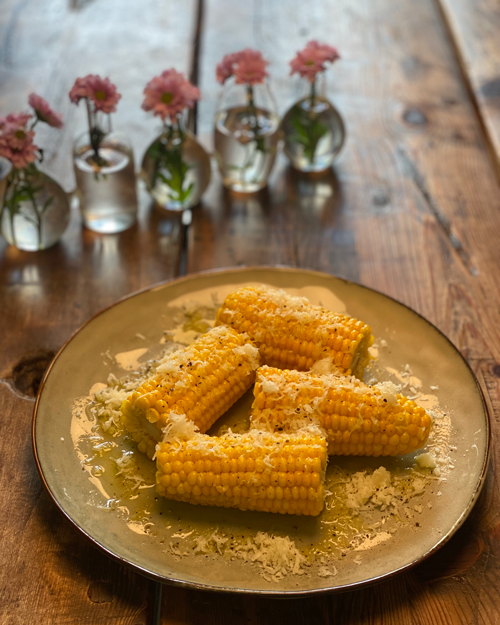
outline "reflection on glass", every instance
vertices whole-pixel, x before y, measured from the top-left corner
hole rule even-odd
[[[334,171],[331,168],[324,172],[315,174],[299,172],[289,167],[286,173],[289,193],[292,197],[293,201],[297,203],[302,211],[319,217],[324,216],[328,213],[335,210],[339,204],[341,198],[339,181]]]

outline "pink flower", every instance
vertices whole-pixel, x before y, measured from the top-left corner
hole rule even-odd
[[[155,116],[160,116],[163,121],[168,117],[172,120],[186,108],[193,108],[194,104],[201,98],[199,89],[187,81],[182,74],[173,69],[163,71],[160,76],[155,77],[148,82],[144,90],[145,97],[142,106],[143,110],[148,111],[153,111]]]
[[[116,106],[121,97],[117,90],[115,85],[107,78],[102,78],[98,75],[88,75],[83,78],[77,78],[74,85],[69,94],[70,99],[72,103],[78,104],[82,98],[87,98],[93,102],[96,111],[99,110],[108,114],[116,111]]]
[[[235,82],[238,84],[247,84],[252,86],[256,84],[261,84],[268,75],[266,68],[269,63],[263,59],[261,52],[249,49],[246,49],[240,53],[239,58],[234,70]]]
[[[0,137],[0,155],[9,159],[15,168],[20,169],[35,161],[38,155],[38,147],[33,144],[34,132],[27,130],[25,126],[19,121],[28,120],[32,117],[21,113],[20,115],[9,115],[7,118],[7,124],[3,125]]]
[[[44,99],[32,92],[29,96],[28,102],[35,111],[37,118],[41,121],[47,123],[50,127],[59,128],[63,127],[62,114],[56,113]]]
[[[19,114],[10,114],[5,117],[0,117],[0,130],[6,131],[11,128],[25,127],[28,122],[32,117],[32,114],[21,113]]]
[[[269,64],[263,57],[261,52],[248,48],[238,52],[230,54],[224,56],[222,62],[217,65],[216,74],[217,79],[222,85],[230,76],[235,76],[235,82],[238,84],[244,84],[253,85],[262,83],[268,75],[266,68]]]
[[[87,97],[94,103],[95,109],[108,114],[116,111],[116,106],[122,95],[118,93],[115,85],[107,78],[104,79],[97,75],[88,75],[84,80],[86,81],[87,93]]]
[[[222,62],[217,65],[216,70],[216,77],[218,82],[224,84],[227,79],[234,75],[234,66],[239,60],[241,52],[236,53],[228,54],[224,56]]]
[[[290,62],[291,70],[291,74],[297,73],[311,82],[313,82],[317,74],[325,70],[325,63],[328,62],[332,63],[340,57],[337,51],[334,47],[324,44],[320,44],[316,41],[310,41],[303,50],[299,51],[294,59]]]
[[[78,104],[81,99],[88,97],[87,77],[83,78],[77,78],[74,85],[70,91],[69,94],[70,101],[75,104]]]

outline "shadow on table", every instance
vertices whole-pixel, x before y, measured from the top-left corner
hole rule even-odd
[[[322,221],[330,219],[336,212],[342,201],[342,191],[340,181],[333,169],[318,173],[306,173],[298,171],[289,166],[284,170],[284,180],[286,187],[286,193],[288,201],[297,205],[300,211]]]

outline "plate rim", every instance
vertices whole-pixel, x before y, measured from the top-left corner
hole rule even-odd
[[[397,299],[378,290],[341,276],[321,271],[284,265],[244,265],[236,267],[216,268],[197,272],[155,283],[124,296],[94,314],[75,330],[59,349],[46,371],[40,384],[34,405],[31,428],[32,448],[36,466],[43,485],[58,509],[71,524],[98,549],[112,559],[157,583],[210,592],[295,598],[322,594],[347,592],[380,583],[413,568],[433,555],[451,539],[465,522],[477,501],[485,484],[491,453],[491,415],[482,389],[472,368],[455,344],[434,324],[414,309]],[[37,448],[36,433],[36,422],[42,394],[47,380],[56,362],[71,341],[96,318],[123,302],[148,292],[158,290],[174,283],[186,282],[200,277],[221,274],[240,274],[258,270],[268,270],[289,273],[297,272],[327,278],[333,278],[343,282],[377,294],[394,302],[420,318],[441,335],[465,365],[474,382],[483,407],[486,425],[485,452],[480,475],[469,502],[450,530],[427,552],[398,568],[370,579],[353,582],[346,584],[315,589],[296,590],[227,588],[173,578],[166,578],[128,560],[112,551],[84,530],[69,514],[54,495],[44,474]]]

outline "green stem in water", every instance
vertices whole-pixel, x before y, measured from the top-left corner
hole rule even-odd
[[[28,183],[27,188],[27,192],[31,201],[36,218],[37,238],[38,244],[37,246],[38,250],[42,250],[42,219],[40,214],[38,210],[38,206],[32,188],[31,184]]]
[[[252,131],[255,138],[256,146],[258,151],[265,152],[265,148],[264,141],[263,137],[259,136],[260,126],[259,127],[258,113],[254,101],[254,95],[253,86],[247,84],[247,89],[248,107],[250,115],[250,128]]]
[[[9,207],[9,216],[10,220],[11,234],[13,245],[17,247],[17,242],[15,233],[14,220],[15,215],[17,211],[13,210],[13,209],[17,202],[16,198],[17,192],[17,182],[16,177],[14,174],[12,180],[13,188],[13,192],[11,200],[12,203]],[[6,192],[6,197],[9,190],[9,187],[7,187]]]
[[[166,137],[166,141],[161,137],[152,145],[148,153],[154,164],[153,169],[153,179],[151,184],[153,190],[158,177],[169,189],[169,198],[184,207],[186,201],[192,193],[194,186],[194,181],[185,188],[187,174],[190,167],[183,160],[183,148],[186,138],[181,123],[178,119],[171,119],[170,123],[165,129]]]
[[[310,100],[311,106],[310,104],[311,114],[312,116],[316,102],[316,78],[315,76],[311,84],[311,89]]]
[[[87,111],[89,130],[89,136],[90,142],[94,155],[92,159],[95,165],[100,169],[108,165],[108,161],[101,157],[99,150],[103,139],[105,138],[108,133],[99,126],[97,111],[93,110],[88,98],[86,98]],[[108,114],[109,125],[111,130],[111,118]],[[96,176],[99,174],[96,170]]]

